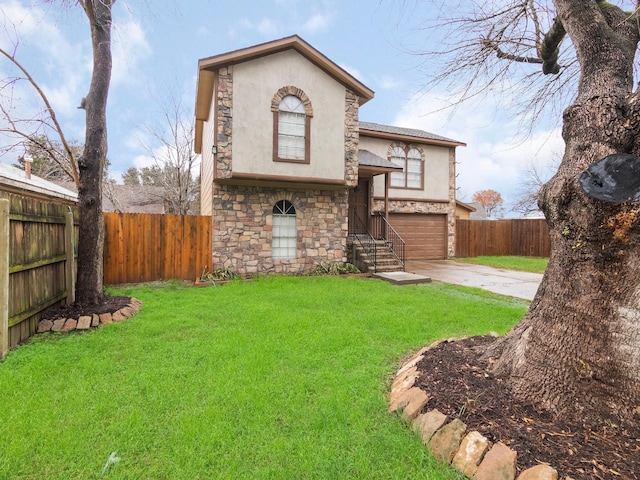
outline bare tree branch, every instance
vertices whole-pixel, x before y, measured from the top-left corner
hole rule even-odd
[[[69,160],[69,165],[59,164],[71,177],[76,185],[79,185],[79,177],[76,158],[57,119],[55,112],[47,96],[37,82],[23,65],[16,59],[15,52],[12,55],[0,46],[0,53],[22,72],[24,79],[35,89],[45,106],[46,111],[53,124],[51,127],[45,120],[39,122],[54,129],[65,151],[67,157]],[[13,128],[9,129],[3,129],[3,131],[9,131],[27,139],[33,136],[33,132],[26,132],[16,128],[16,124],[8,113],[3,107],[2,111],[4,116],[11,124]],[[60,164],[59,157],[51,155],[51,159]],[[50,151],[45,148],[44,151]]]

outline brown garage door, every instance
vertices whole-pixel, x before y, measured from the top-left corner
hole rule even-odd
[[[447,240],[446,215],[432,214],[390,214],[390,222],[394,229],[402,236],[406,243],[405,250],[405,256],[407,260],[433,259],[445,259],[447,256]]]

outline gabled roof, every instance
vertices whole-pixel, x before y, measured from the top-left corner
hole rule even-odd
[[[201,59],[198,62],[198,73],[196,99],[196,153],[200,150],[202,137],[201,132],[202,123],[208,119],[214,89],[215,71],[221,67],[241,63],[288,50],[295,50],[340,83],[356,93],[360,106],[375,97],[373,91],[323,54],[317,50],[297,35],[292,35],[281,39]]]
[[[0,163],[0,190],[4,190],[19,194],[29,192],[34,196],[50,199],[61,199],[70,202],[77,203],[77,194],[70,190],[35,175],[31,175],[28,179],[25,171],[7,164]]]
[[[359,122],[360,135],[373,137],[413,141],[417,139],[426,143],[437,145],[450,146],[466,146],[465,143],[418,129],[414,129],[392,126],[369,122]]]

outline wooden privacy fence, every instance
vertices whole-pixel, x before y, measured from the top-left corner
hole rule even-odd
[[[545,219],[516,219],[494,220],[458,220],[456,222],[456,257],[499,256],[511,255],[524,256],[546,257],[550,256],[550,242],[548,226]]]
[[[137,283],[168,279],[176,279],[193,280],[200,275],[205,267],[212,268],[212,225],[210,216],[187,216],[173,215],[105,213],[104,280],[105,284]]]
[[[6,356],[8,349],[24,341],[36,332],[38,322],[43,312],[49,308],[74,303],[74,294],[76,229],[77,209],[68,205],[0,192],[0,359]]]

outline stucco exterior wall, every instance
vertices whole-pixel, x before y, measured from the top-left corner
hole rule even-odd
[[[301,190],[243,186],[217,185],[213,200],[213,269],[229,268],[243,275],[267,273],[308,273],[319,263],[346,262],[346,249],[348,206],[348,195],[346,191]],[[297,245],[297,257],[293,259],[272,259],[272,244],[273,206],[280,200],[289,200],[296,208]]]
[[[389,188],[389,198],[403,198],[407,197],[434,200],[448,200],[449,196],[449,148],[429,145],[414,142],[410,144],[419,146],[424,152],[424,190]],[[365,149],[387,160],[388,150],[393,141],[389,140],[367,137],[361,134],[360,141],[360,149]],[[374,176],[374,196],[384,196],[384,176]]]
[[[238,64],[233,67],[233,131],[232,170],[236,172],[341,180],[345,178],[345,87],[296,52],[290,50]],[[294,86],[304,91],[311,103],[313,111],[310,127],[310,164],[305,164],[273,161],[273,143],[274,123],[271,102],[278,89],[290,85]]]

